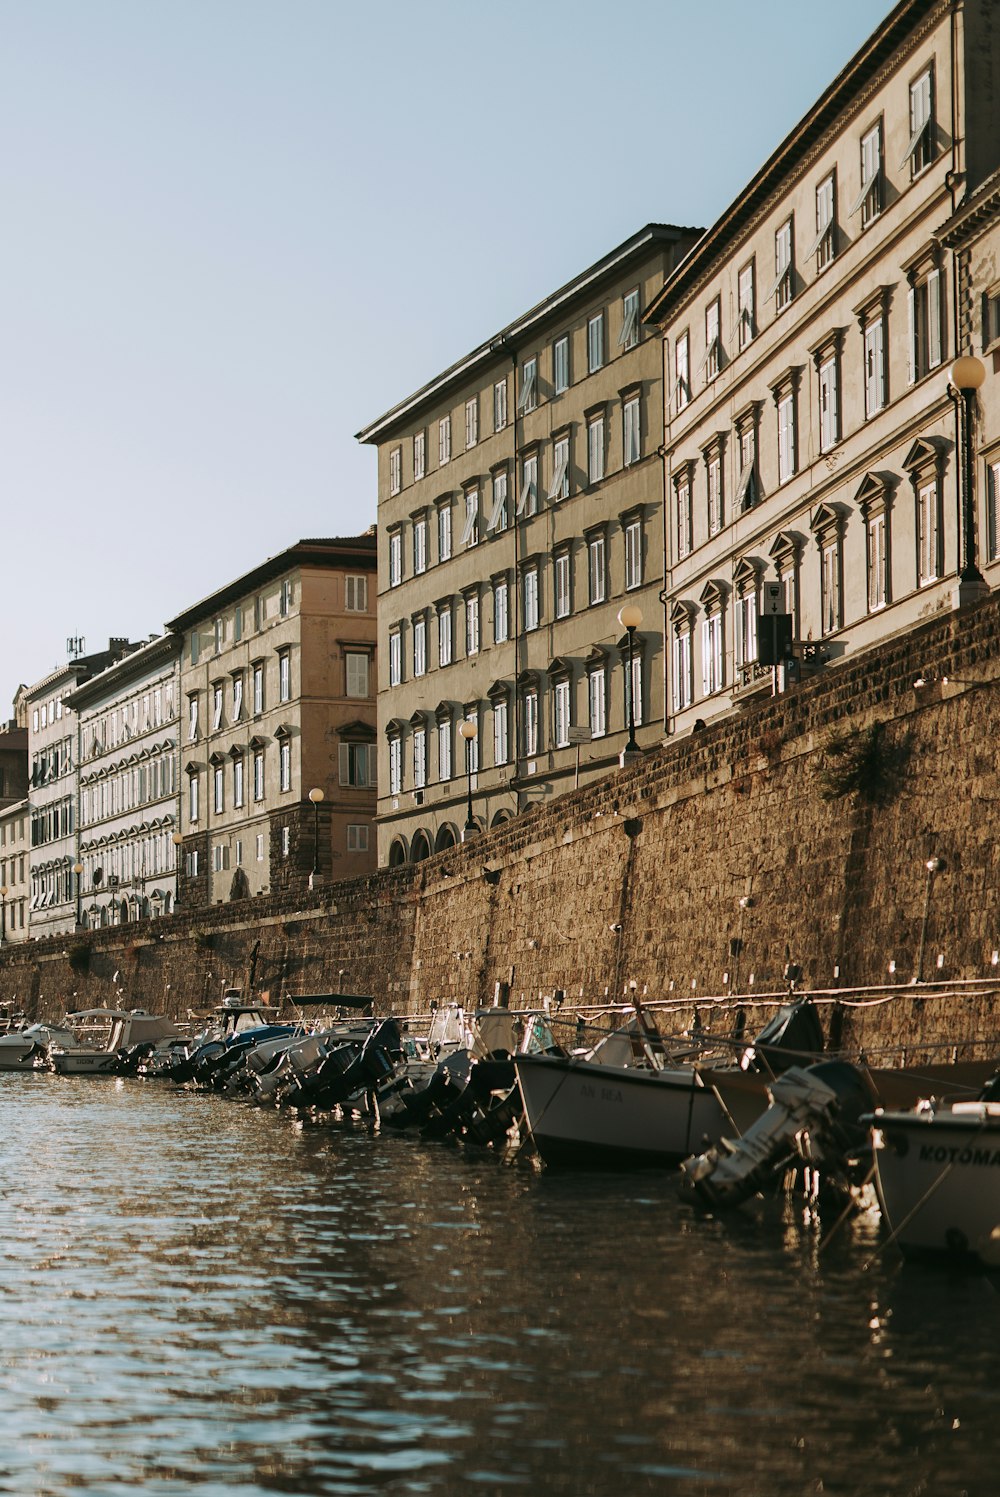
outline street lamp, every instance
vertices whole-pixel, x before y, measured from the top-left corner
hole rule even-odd
[[[464,832],[464,840],[468,840],[470,836],[474,836],[479,832],[473,817],[472,786],[472,745],[477,736],[477,724],[473,721],[466,719],[459,724],[459,732],[465,743],[468,794],[467,805],[467,817]]]
[[[325,797],[323,788],[315,787],[309,791],[308,796],[313,805],[314,813],[314,852],[313,865],[309,880],[309,887],[313,888],[319,872],[319,806]]]
[[[986,378],[986,368],[975,355],[964,355],[955,360],[950,369],[951,384],[961,398],[961,531],[962,551],[957,600],[959,606],[982,596],[988,589],[977,563],[975,495],[975,412],[976,394]]]
[[[6,943],[6,899],[10,891],[8,886],[5,884],[0,887],[0,946]]]
[[[78,861],[73,866],[72,870],[76,877],[76,929],[82,928],[82,878],[84,870],[82,863]]]
[[[180,882],[178,871],[178,862],[179,850],[183,844],[184,838],[182,833],[175,831],[170,838],[175,850],[174,881],[174,894],[172,910],[175,914],[179,902],[178,893]]]
[[[639,753],[635,736],[634,705],[634,674],[633,667],[635,630],[642,624],[642,611],[637,605],[630,604],[623,607],[618,614],[618,623],[626,629],[628,637],[628,688],[627,692],[629,737],[622,756],[624,763],[625,756]]]

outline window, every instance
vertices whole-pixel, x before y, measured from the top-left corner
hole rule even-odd
[[[527,632],[537,629],[539,625],[539,574],[537,564],[532,564],[524,569],[522,580],[523,614],[523,628]]]
[[[345,611],[366,613],[368,604],[367,577],[363,575],[347,575],[344,580],[345,592]]]
[[[402,579],[403,569],[402,546],[402,532],[397,530],[390,533],[389,538],[389,582],[391,587],[398,586]]]
[[[676,408],[678,412],[684,409],[691,400],[690,374],[690,343],[688,331],[677,337],[675,348],[675,386]]]
[[[389,787],[391,795],[398,795],[402,788],[402,744],[399,736],[393,736],[388,739],[389,759]]]
[[[796,424],[796,404],[794,389],[779,391],[777,397],[778,450],[778,475],[779,483],[783,483],[796,473],[797,463]]]
[[[439,720],[437,727],[438,747],[438,777],[441,782],[446,782],[452,778],[452,723],[450,717]]]
[[[637,346],[639,341],[639,289],[635,288],[624,294],[622,301],[622,326],[617,345],[624,350],[628,350]]]
[[[549,501],[556,502],[569,496],[569,436],[561,436],[553,442],[553,477],[548,494]]]
[[[677,617],[674,622],[672,646],[672,689],[674,711],[681,711],[691,706],[693,699],[692,655],[691,642],[691,623],[689,615],[685,611],[682,616]]]
[[[590,606],[604,602],[606,597],[606,545],[604,533],[590,535],[587,542],[588,558],[588,598]]]
[[[706,384],[717,376],[720,366],[720,335],[721,303],[719,298],[715,298],[706,308],[705,319],[705,338],[706,338],[704,363]]]
[[[480,602],[478,594],[470,594],[465,597],[466,644],[466,656],[472,656],[478,654],[480,643]]]
[[[478,488],[470,488],[465,493],[465,524],[461,539],[462,545],[471,548],[478,544],[479,536],[479,493]]]
[[[425,517],[421,517],[413,521],[412,543],[413,551],[413,569],[415,575],[425,573],[427,565],[427,522]]]
[[[642,523],[640,517],[628,520],[624,526],[625,546],[625,586],[628,591],[642,586],[643,559],[642,554]]]
[[[228,845],[217,845],[212,848],[213,856],[213,871],[220,872],[228,870],[230,863],[230,849]]]
[[[260,595],[256,595],[253,601],[253,626],[256,633],[261,630],[266,619],[266,599]]]
[[[831,264],[836,252],[835,231],[835,173],[831,172],[817,185],[815,194],[816,214],[816,238],[809,251],[810,256],[815,254],[817,272],[821,271]]]
[[[438,558],[441,562],[450,559],[452,552],[452,515],[450,502],[443,502],[437,508]]]
[[[213,717],[212,726],[213,732],[221,730],[224,706],[224,688],[222,683],[215,683],[212,688],[213,698]]]
[[[188,741],[194,741],[198,738],[199,722],[199,699],[196,693],[188,696]]]
[[[554,565],[555,595],[555,614],[557,618],[564,618],[570,615],[571,609],[571,559],[568,550],[563,550],[556,556]]]
[[[450,414],[439,419],[439,466],[443,466],[450,461],[451,453],[451,418]]]
[[[863,228],[867,226],[881,214],[883,203],[882,176],[882,128],[880,120],[862,137],[860,149],[861,163],[861,177],[859,194],[851,210],[852,217],[860,208]]]
[[[389,636],[389,687],[401,685],[402,680],[402,643],[400,629],[391,630]]]
[[[775,231],[775,278],[770,294],[774,298],[776,313],[782,310],[792,301],[793,289],[793,221],[790,217]]]
[[[190,823],[196,823],[199,819],[199,778],[193,774],[188,777],[188,815]]]
[[[591,317],[588,321],[587,337],[588,341],[588,369],[591,374],[597,371],[604,365],[604,316],[603,311]]]
[[[244,805],[244,761],[242,755],[233,758],[232,765],[233,787],[233,806],[238,809]]]
[[[494,432],[499,432],[505,428],[507,423],[507,383],[506,378],[495,383],[493,393]]]
[[[287,702],[291,700],[291,685],[290,652],[283,651],[278,655],[279,675],[279,702]]]
[[[1000,339],[1000,286],[994,286],[982,294],[982,347],[985,352],[992,344]]]
[[[629,688],[633,722],[637,728],[643,724],[643,695],[642,672],[643,657],[641,651],[637,651],[633,656],[628,684]],[[627,676],[628,670],[626,665]]]
[[[219,814],[225,811],[224,795],[224,766],[220,764],[215,764],[213,773],[214,793],[214,813]]]
[[[629,466],[639,461],[641,453],[640,414],[640,400],[637,394],[625,399],[622,406],[623,426],[623,466]]]
[[[710,537],[720,532],[724,524],[724,508],[722,458],[720,447],[716,442],[705,454],[708,510],[708,530]]]
[[[588,477],[591,484],[601,481],[604,477],[605,457],[605,425],[604,414],[589,418],[587,425],[588,443]]]
[[[920,380],[943,362],[942,288],[940,270],[934,267],[922,275],[911,280],[908,295],[909,326],[910,338],[908,373],[910,383]]]
[[[723,621],[721,610],[717,607],[702,623],[702,663],[703,695],[708,696],[720,690],[725,685],[724,674]]]
[[[1000,501],[1000,461],[995,460],[987,466],[987,530],[986,543],[988,560],[993,561],[1000,558]]]
[[[347,824],[347,852],[367,853],[369,849],[369,827],[364,824]]]
[[[281,616],[288,616],[291,610],[292,602],[292,585],[290,580],[286,579],[280,584],[279,605],[279,612]]]
[[[492,477],[493,504],[487,529],[492,532],[504,531],[508,525],[508,476],[506,468],[495,472]]]
[[[507,640],[509,635],[508,596],[508,583],[506,577],[495,579],[493,583],[493,627],[494,643],[501,643]]]
[[[554,739],[556,748],[569,746],[570,716],[570,682],[564,678],[554,682],[553,693],[553,717]]]
[[[426,675],[427,665],[426,638],[426,620],[424,616],[414,617],[412,629],[413,663],[413,674],[414,678]]]
[[[919,175],[934,159],[935,147],[933,120],[934,99],[933,94],[933,72],[929,66],[909,87],[909,110],[910,138],[902,166],[909,160],[911,177]]]
[[[437,615],[438,627],[438,643],[439,667],[445,667],[451,664],[453,652],[452,605],[448,603],[438,607]]]
[[[537,455],[533,453],[522,459],[520,494],[516,511],[519,516],[532,517],[537,513],[537,487],[538,465]]]
[[[413,435],[413,470],[414,482],[423,479],[426,473],[426,431],[422,430]]]
[[[537,403],[537,359],[533,357],[523,363],[521,371],[521,388],[517,403],[518,414],[522,415],[535,410]]]
[[[243,611],[241,605],[236,605],[234,612],[234,642],[238,642],[242,639],[243,629]]]
[[[875,612],[885,607],[888,600],[888,591],[886,514],[884,510],[869,516],[866,523],[867,541],[867,595],[869,612]]]
[[[821,546],[821,628],[824,636],[836,631],[840,626],[841,618],[841,573],[840,562],[841,552],[839,536],[832,535],[824,539]]]
[[[473,396],[465,403],[465,443],[467,451],[478,443],[479,408],[478,396]]]
[[[755,266],[752,260],[740,269],[738,276],[738,345],[741,350],[748,346],[755,335]]]
[[[607,729],[606,704],[606,668],[602,666],[591,670],[588,677],[588,707],[590,732],[593,739],[605,736]]]
[[[339,780],[341,785],[359,788],[367,787],[372,783],[373,753],[370,745],[361,743],[344,742],[339,745]]]
[[[568,335],[563,335],[553,344],[553,385],[555,394],[563,393],[568,389],[570,382],[570,347]]]
[[[232,699],[231,722],[235,723],[241,720],[243,712],[244,682],[242,672],[233,676],[232,681]]]
[[[825,453],[835,446],[839,438],[839,415],[838,362],[836,354],[831,354],[819,364],[820,450]]]
[[[286,737],[280,740],[279,753],[279,789],[284,792],[291,791],[291,743]]]
[[[739,448],[739,459],[740,469],[734,501],[735,513],[743,513],[756,505],[758,497],[758,486],[756,464],[758,407],[754,405],[738,416],[736,426]]]
[[[498,766],[507,764],[509,756],[509,723],[508,702],[505,697],[499,697],[492,703],[493,721],[493,754],[494,764]]]
[[[939,499],[937,478],[920,480],[917,490],[918,510],[918,582],[921,587],[937,580],[940,575],[939,532]]]
[[[281,827],[281,850],[282,856],[287,858],[290,854],[290,847],[291,843],[290,834],[290,827],[286,825]]]
[[[539,736],[538,693],[536,688],[529,688],[524,693],[522,704],[522,747],[524,758],[533,759],[539,751]]]
[[[421,789],[425,787],[427,778],[426,769],[426,731],[424,727],[415,727],[412,736],[413,770],[413,784],[416,789]]]
[[[691,553],[692,545],[691,469],[687,467],[674,478],[675,498],[675,538],[677,559],[682,559]]]
[[[885,351],[885,328],[884,315],[880,313],[867,322],[864,328],[865,415],[868,419],[883,409],[887,402]]]
[[[265,791],[264,762],[264,752],[262,748],[254,749],[252,766],[253,778],[253,797],[256,802],[264,799]]]

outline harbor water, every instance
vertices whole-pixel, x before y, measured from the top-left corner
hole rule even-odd
[[[788,1497],[819,1493],[895,1497],[993,1497],[1000,1482],[1000,1303],[990,1280],[902,1266],[869,1218],[842,1227],[827,1246],[800,1204],[776,1204],[730,1221],[713,1219],[682,1202],[670,1175],[545,1174],[355,1122],[302,1129],[286,1118],[153,1082],[0,1075],[3,1231],[0,1241],[0,1493],[429,1494],[688,1494]]]

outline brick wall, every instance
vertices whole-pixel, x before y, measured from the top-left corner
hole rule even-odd
[[[465,847],[453,848],[420,864],[324,887],[312,894],[290,891],[156,921],[11,949],[0,958],[0,998],[36,1015],[110,1000],[119,988],[125,1001],[179,1015],[217,1003],[225,985],[246,983],[252,961],[256,990],[271,996],[337,990],[371,993],[380,1009],[425,1009],[431,999],[491,1002],[498,983],[508,983],[516,1005],[563,988],[571,1005],[619,997],[630,982],[651,998],[671,998],[687,1020],[694,1005],[733,991],[767,1005],[782,988],[787,962],[801,965],[804,988],[885,988],[844,1013],[846,1032],[877,1048],[883,1039],[965,1042],[994,1024],[993,950],[1000,950],[1000,859],[992,827],[1000,804],[997,745],[1000,740],[1000,602],[991,599],[960,614],[947,613],[778,697],[754,700],[737,715],[647,755],[640,765],[530,811]],[[877,724],[899,768],[882,805],[823,799],[824,750],[832,733]],[[923,976],[946,987],[911,990],[922,948]],[[929,875],[925,863],[933,856],[943,867]]]

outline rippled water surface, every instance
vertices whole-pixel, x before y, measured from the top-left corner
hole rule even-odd
[[[108,1493],[137,1488],[153,1493],[586,1493],[869,1494],[990,1497],[1000,1489],[1000,1305],[990,1282],[904,1268],[880,1244],[876,1224],[854,1224],[819,1253],[820,1234],[795,1207],[730,1223],[704,1218],[680,1202],[668,1177],[537,1174],[448,1147],[344,1124],[301,1131],[284,1118],[151,1082],[0,1076],[3,1232],[0,1238],[0,1493]]]

